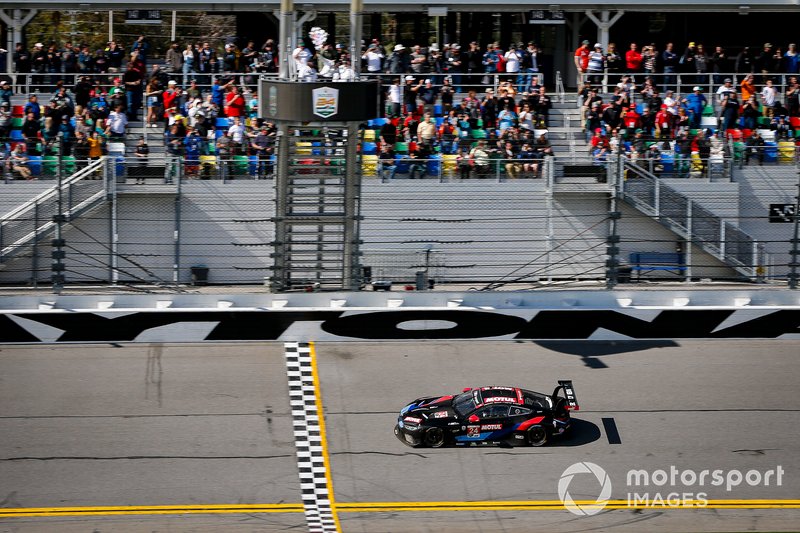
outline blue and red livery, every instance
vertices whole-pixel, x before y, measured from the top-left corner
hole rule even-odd
[[[570,431],[570,410],[579,410],[571,380],[561,380],[551,395],[544,394],[520,388],[495,386],[478,388],[466,388],[458,395],[423,397],[412,402],[401,410],[394,430],[395,434],[403,443],[414,447],[471,446],[496,444],[542,446],[548,443],[552,437],[561,436]]]

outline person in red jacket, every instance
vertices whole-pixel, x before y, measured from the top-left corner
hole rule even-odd
[[[229,117],[241,117],[245,115],[246,102],[239,88],[233,85],[226,96],[225,105],[225,114]]]
[[[641,72],[642,68],[643,57],[639,51],[636,43],[631,43],[629,51],[627,51],[625,56],[627,72],[632,73],[636,73]]]
[[[162,95],[163,107],[163,114],[166,123],[164,127],[168,127],[168,122],[170,109],[177,108],[177,102],[176,100],[179,93],[177,89],[177,82],[171,79],[168,83],[167,90],[164,91]]]

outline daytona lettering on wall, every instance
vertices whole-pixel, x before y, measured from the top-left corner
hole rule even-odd
[[[566,339],[588,339],[601,330],[635,339],[742,338],[773,338],[796,333],[800,327],[800,309],[777,309],[767,313],[757,310],[689,310],[662,310],[654,317],[648,309],[637,318],[637,310],[622,313],[610,310],[544,310],[536,312],[528,319],[496,312],[465,310],[430,310],[382,311],[348,314],[338,311],[271,311],[259,310],[194,312],[180,310],[119,313],[64,312],[0,313],[0,343],[99,342],[183,342],[248,340],[252,341],[279,340],[290,327],[306,328],[309,338],[400,340],[411,339],[472,339],[502,337],[531,340]],[[453,327],[425,330],[403,329],[397,326],[408,321],[445,321],[455,323]]]

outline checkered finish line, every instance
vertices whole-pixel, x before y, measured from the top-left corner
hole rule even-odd
[[[324,436],[324,420],[320,420],[321,412],[315,382],[316,365],[314,359],[313,346],[309,343],[287,342],[285,346],[285,355],[289,387],[289,393],[298,463],[302,499],[309,532],[314,533],[335,533],[339,531],[338,524],[332,509],[332,488],[328,483]]]

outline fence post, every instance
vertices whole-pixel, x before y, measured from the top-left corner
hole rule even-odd
[[[719,247],[720,253],[720,258],[725,262],[726,254],[726,224],[723,219],[720,224],[720,243]]]
[[[685,253],[686,259],[686,277],[685,281],[690,282],[692,277],[692,229],[693,223],[692,214],[693,210],[692,208],[693,202],[690,200],[687,201],[687,233]]]
[[[800,171],[798,173],[797,193],[795,197],[795,202],[793,232],[793,236],[791,240],[790,261],[790,271],[788,279],[790,289],[798,289],[798,269],[800,258],[800,250],[798,245],[800,244]]]
[[[660,216],[660,197],[661,181],[657,179],[653,181],[655,181],[654,194],[654,202],[655,216],[658,217]]]

